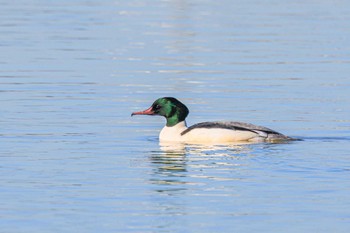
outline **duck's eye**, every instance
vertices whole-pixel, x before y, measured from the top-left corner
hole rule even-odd
[[[157,104],[153,107],[155,110],[159,110],[161,107],[161,106]]]

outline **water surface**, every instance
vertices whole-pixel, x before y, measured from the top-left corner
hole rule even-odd
[[[295,1],[290,3],[277,1],[188,1],[184,0],[152,1],[78,1],[51,2],[31,1],[14,1],[3,3],[0,9],[0,95],[1,109],[0,185],[1,189],[0,226],[2,232],[255,232],[350,232],[350,182],[349,147],[350,137],[349,77],[350,69],[350,4],[346,1]],[[161,117],[130,117],[130,112],[146,109],[157,97],[176,96],[190,108],[189,125],[203,121],[228,120],[241,121],[262,125],[304,140],[281,144],[264,144],[213,146],[188,145],[169,148],[158,144],[158,133],[165,123]]]

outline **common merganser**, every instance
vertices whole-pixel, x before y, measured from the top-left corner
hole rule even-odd
[[[143,111],[134,112],[130,115],[158,115],[166,117],[166,126],[160,131],[159,140],[162,142],[173,142],[196,143],[218,143],[241,142],[277,142],[291,140],[294,139],[284,135],[268,128],[247,123],[228,121],[230,122],[207,122],[199,123],[189,127],[187,127],[185,120],[189,113],[188,109],[185,105],[175,98],[171,97],[164,97],[156,100],[151,107]]]

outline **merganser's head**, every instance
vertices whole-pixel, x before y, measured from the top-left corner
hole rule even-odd
[[[153,103],[151,107],[143,111],[137,112],[133,112],[130,116],[137,115],[158,115],[163,116],[166,118],[167,122],[166,126],[173,126],[180,122],[185,120],[185,119],[189,113],[189,111],[187,107],[182,103],[175,98],[171,97],[164,97],[158,99]]]

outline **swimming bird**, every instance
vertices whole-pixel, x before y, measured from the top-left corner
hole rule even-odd
[[[158,115],[166,118],[166,124],[160,133],[159,138],[160,142],[173,142],[196,143],[212,143],[257,142],[276,142],[292,140],[294,139],[268,128],[247,123],[229,121],[225,122],[215,121],[217,122],[206,122],[200,123],[187,127],[185,120],[189,113],[188,108],[181,102],[175,98],[171,97],[158,98],[147,110],[132,113],[131,116],[138,115]]]

